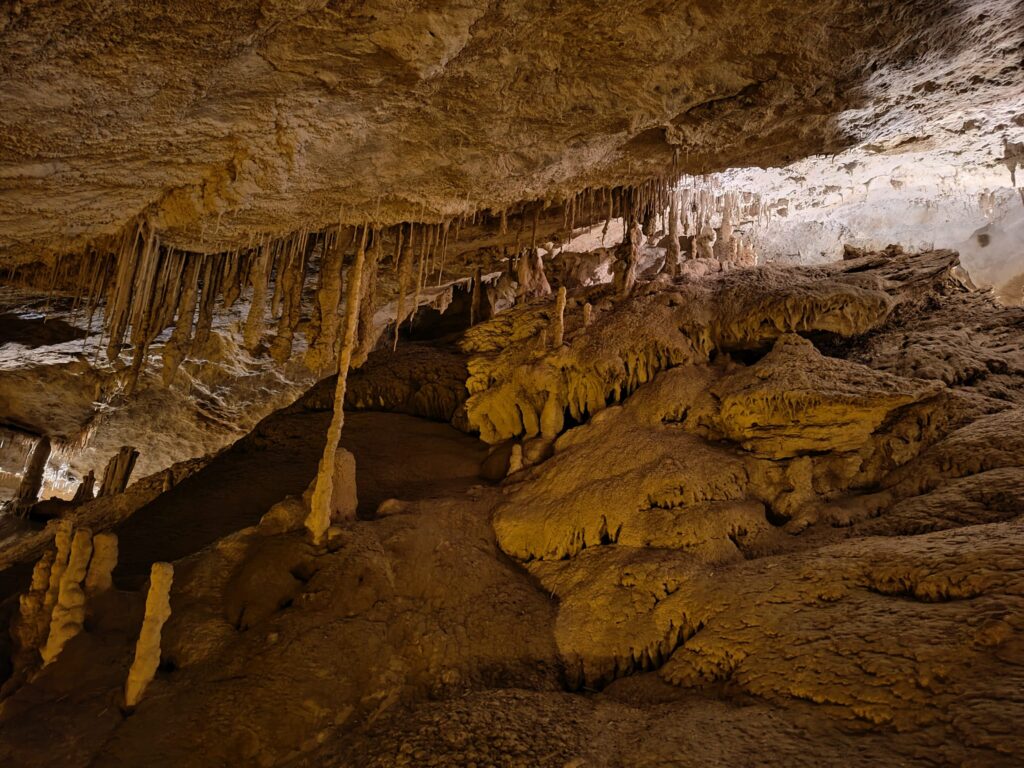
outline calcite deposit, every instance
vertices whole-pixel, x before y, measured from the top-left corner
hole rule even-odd
[[[0,765],[160,768],[470,766],[569,768],[772,765],[1019,766],[1024,756],[1024,173],[1024,10],[1018,0],[569,2],[514,0],[125,3],[0,2]]]

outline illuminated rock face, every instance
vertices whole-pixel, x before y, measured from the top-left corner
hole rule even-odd
[[[161,656],[161,635],[163,626],[169,617],[171,612],[169,598],[173,575],[173,566],[167,563],[155,563],[152,568],[143,621],[135,651],[135,655],[125,685],[124,700],[126,707],[133,707],[138,704],[155,674],[159,665]]]

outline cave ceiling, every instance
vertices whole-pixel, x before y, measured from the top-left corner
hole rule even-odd
[[[1012,51],[1012,2],[969,4],[931,0],[898,3],[804,0],[742,2],[638,0],[592,3],[507,0],[247,2],[21,1],[0,8],[0,261],[11,264],[79,250],[143,216],[174,247],[206,252],[246,246],[257,237],[359,222],[441,221],[478,210],[498,211],[528,201],[558,201],[582,190],[739,166],[780,164],[876,138],[899,144],[906,115],[916,112],[904,99],[878,99],[879,76],[928,51],[946,55],[965,42],[948,31],[994,24],[1004,38],[994,42]],[[1020,73],[975,85],[978,93],[1019,82]],[[918,89],[922,100],[939,87]]]

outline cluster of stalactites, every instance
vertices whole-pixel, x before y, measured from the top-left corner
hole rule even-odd
[[[344,257],[355,252],[357,227],[339,225],[318,230],[304,229],[282,238],[265,237],[233,251],[209,254],[182,251],[163,244],[154,227],[141,216],[103,248],[92,248],[83,258],[57,259],[50,274],[51,287],[74,285],[74,309],[83,313],[90,332],[96,310],[102,306],[102,336],[108,360],[117,365],[126,343],[131,349],[131,363],[125,366],[127,389],[133,388],[147,360],[149,347],[169,328],[173,329],[163,348],[163,381],[169,385],[184,360],[201,354],[211,332],[216,311],[227,311],[245,293],[251,301],[243,326],[244,345],[252,353],[268,353],[280,364],[291,358],[307,280],[317,279],[313,316],[308,325],[305,365],[318,374],[330,370],[338,353]],[[587,188],[559,202],[563,233],[572,234],[578,227],[603,222],[606,235],[613,221],[622,220],[627,285],[641,235],[650,238],[663,234],[693,238],[716,222],[722,231],[717,251],[743,259],[747,246],[732,244],[731,229],[738,221],[765,214],[759,199],[748,194],[721,193],[713,177],[684,179],[675,174],[630,186]],[[548,201],[535,201],[504,210],[486,210],[430,224],[407,223],[373,230],[365,291],[374,290],[378,265],[388,262],[396,274],[399,292],[394,327],[411,318],[427,285],[439,286],[458,277],[446,263],[447,248],[468,228],[497,233],[506,243],[511,278],[529,277],[519,296],[549,293],[538,251],[538,222],[556,208]],[[268,317],[277,323],[272,343],[263,347]],[[375,307],[371,296],[363,296],[362,310],[368,321]],[[357,364],[369,352],[368,339],[353,356]],[[667,272],[679,260],[667,259]]]

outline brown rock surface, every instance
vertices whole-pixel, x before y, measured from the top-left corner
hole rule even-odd
[[[3,87],[3,180],[19,187],[19,196],[0,203],[2,260],[81,246],[145,212],[169,243],[200,250],[246,244],[253,232],[279,234],[337,222],[339,209],[350,224],[372,213],[382,223],[439,217],[582,189],[596,180],[609,185],[660,174],[677,149],[682,169],[701,172],[730,164],[778,162],[836,148],[845,142],[834,124],[839,111],[855,105],[872,61],[899,64],[923,21],[937,32],[951,12],[944,3],[757,2],[737,5],[636,0],[611,7],[569,2],[552,8],[521,0],[496,6],[479,0],[405,3],[375,0],[290,6],[222,2],[172,9],[141,4],[95,9],[64,2],[52,7],[25,1],[5,9],[0,34]]]

